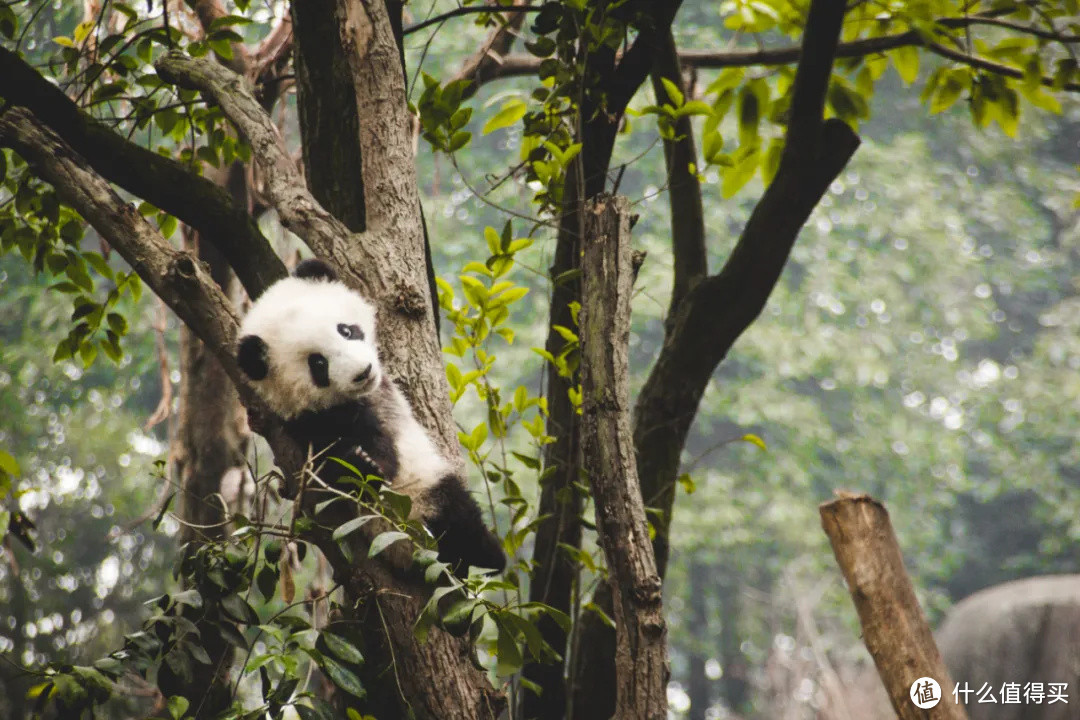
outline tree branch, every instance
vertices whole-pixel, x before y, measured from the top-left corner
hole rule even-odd
[[[659,356],[642,389],[635,410],[634,434],[644,497],[655,498],[662,517],[656,538],[657,565],[663,575],[668,555],[667,535],[681,450],[710,376],[740,335],[758,315],[779,278],[798,233],[822,195],[858,146],[858,138],[846,124],[836,118],[822,124],[822,110],[844,7],[833,0],[813,0],[806,30],[806,48],[796,72],[792,110],[784,153],[776,176],[754,209],[741,236],[721,272],[702,281],[688,293],[674,318],[668,318],[669,329]]]
[[[265,419],[262,408],[237,367],[233,351],[237,320],[234,310],[203,265],[186,252],[176,250],[98,175],[59,137],[23,108],[13,108],[0,116],[0,144],[11,147],[30,163],[36,174],[53,185],[64,202],[76,210],[124,257],[138,274],[208,346],[238,388],[246,406],[254,410],[258,419]],[[375,622],[377,636],[392,645],[398,673],[426,678],[408,686],[416,691],[407,699],[421,720],[494,719],[505,701],[486,681],[485,676],[461,661],[467,652],[464,643],[436,629],[423,645],[413,637],[413,622],[420,612],[422,591],[401,577],[401,557],[392,562],[369,561],[358,564],[346,558],[328,530],[317,527],[310,537],[326,555],[334,569],[335,578],[346,586],[351,602],[362,599],[375,604],[366,615],[349,607],[355,622]],[[304,454],[276,423],[259,429],[269,442],[277,463],[289,478],[304,465]],[[318,494],[310,492],[303,506],[308,512],[317,500]],[[369,662],[386,653],[369,646]],[[357,549],[355,557],[366,557],[366,549]],[[356,533],[358,543],[370,541]]]
[[[58,134],[103,177],[176,217],[205,235],[219,240],[222,253],[226,256],[249,294],[255,296],[287,271],[247,211],[235,205],[223,189],[177,162],[126,140],[99,121],[84,113],[67,96],[11,51],[0,46],[0,93],[9,103],[27,107],[39,121]]]
[[[492,30],[478,51],[466,59],[454,80],[467,79],[473,81],[465,90],[464,97],[470,97],[495,72],[512,46],[525,17],[525,12],[499,14],[501,19]],[[512,0],[515,8],[524,6],[524,0]],[[501,10],[503,6],[496,6],[489,0],[488,5],[493,11],[497,9]]]
[[[0,143],[12,148],[30,164],[37,175],[54,186],[63,201],[78,212],[130,265],[143,281],[211,348],[238,387],[245,387],[231,351],[238,319],[231,303],[214,281],[205,267],[188,253],[177,250],[99,175],[62,139],[27,110],[15,107],[0,115]]]
[[[165,81],[181,87],[197,90],[220,107],[227,117],[232,120],[252,145],[253,153],[264,173],[267,197],[277,211],[283,225],[301,238],[320,256],[345,267],[352,267],[347,261],[344,241],[350,234],[348,228],[321,207],[306,189],[299,171],[287,150],[279,131],[253,95],[242,77],[206,57],[196,58],[174,51],[161,56],[155,64],[159,74]]]
[[[690,164],[698,162],[691,117],[684,115],[672,123],[676,140],[663,140],[668,182],[668,199],[670,207],[671,238],[674,262],[672,294],[667,314],[668,318],[674,317],[681,302],[689,290],[706,277],[708,271],[701,187],[696,173],[690,172]],[[670,30],[658,45],[652,73],[652,84],[658,103],[675,104],[669,96],[661,79],[668,79],[684,97],[688,95],[683,78],[674,37]]]
[[[582,267],[581,345],[582,431],[584,466],[596,505],[597,530],[610,573],[609,583],[614,592],[614,616],[617,640],[615,660],[617,696],[615,718],[649,720],[667,716],[666,627],[662,612],[661,581],[656,569],[637,473],[629,419],[629,377],[628,350],[632,272],[628,203],[625,197],[602,196],[586,204]]]
[[[542,9],[543,5],[516,5],[494,8],[488,5],[478,6],[463,6],[412,25],[404,29],[403,34],[406,36],[431,26],[443,23],[452,18],[472,14],[495,13],[517,13],[522,14],[530,12],[538,12]]]
[[[910,30],[904,32],[842,43],[837,46],[835,57],[840,58],[864,57],[903,47],[922,47],[951,60],[1007,77],[1022,78],[1024,74],[1020,69],[946,47],[938,43],[929,42],[918,31]],[[800,56],[801,45],[759,50],[708,51],[704,50],[679,50],[679,59],[682,67],[702,69],[721,69],[733,67],[774,66],[789,65],[797,62]],[[535,75],[543,59],[523,54],[506,55],[490,75],[477,81],[483,83],[502,78]],[[961,28],[978,24],[1011,25],[1000,19],[974,16],[970,18],[941,18],[936,23],[949,28]],[[1080,44],[1080,35],[1059,35],[1052,38],[1064,45]],[[1080,93],[1080,83],[1068,82],[1061,89]],[[1041,81],[1044,86],[1056,87],[1055,78],[1044,76]],[[1047,33],[1035,33],[1032,28],[1023,27],[1029,32],[1040,37]],[[1018,33],[1023,28],[1013,27]]]

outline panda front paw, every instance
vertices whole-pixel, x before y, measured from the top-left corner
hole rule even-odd
[[[501,572],[505,569],[506,559],[500,540],[485,524],[480,508],[473,496],[467,491],[461,478],[455,475],[446,475],[431,489],[428,496],[429,513],[424,519],[427,527],[437,540],[440,560],[449,564],[456,574],[466,575],[470,566]]]

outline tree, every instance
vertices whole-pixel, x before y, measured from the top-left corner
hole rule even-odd
[[[817,0],[806,13],[785,3],[740,4],[724,20],[729,30],[797,40],[797,45],[766,50],[686,51],[677,47],[673,25],[680,3],[550,3],[543,6],[470,6],[406,27],[401,4],[343,0],[294,4],[295,76],[304,178],[259,97],[284,78],[273,73],[251,91],[234,72],[277,66],[243,59],[246,3],[237,3],[235,17],[211,1],[157,8],[146,17],[119,3],[56,39],[63,60],[56,72],[82,107],[11,49],[0,49],[1,143],[13,149],[5,186],[18,201],[2,246],[70,279],[77,322],[56,357],[119,355],[124,325],[112,306],[137,280],[115,276],[116,294],[101,304],[80,281],[98,261],[66,251],[64,229],[80,215],[215,354],[289,478],[303,463],[239,378],[231,353],[237,311],[209,271],[164,238],[179,219],[218,251],[250,295],[258,295],[285,267],[245,205],[191,168],[253,159],[262,202],[314,252],[341,269],[352,285],[379,301],[387,365],[404,380],[416,412],[455,457],[449,397],[474,387],[490,419],[462,442],[515,512],[506,545],[516,551],[535,529],[532,564],[522,562],[502,589],[520,592],[525,572],[531,601],[510,611],[468,594],[461,600],[439,587],[426,606],[414,580],[394,562],[355,562],[338,543],[349,516],[328,523],[300,487],[288,480],[282,492],[304,506],[284,537],[316,544],[324,553],[345,596],[339,611],[365,658],[331,631],[308,653],[339,688],[358,698],[361,670],[368,699],[349,701],[379,717],[490,717],[506,702],[482,673],[459,661],[468,645],[437,628],[417,639],[413,622],[435,614],[447,630],[495,625],[493,650],[505,675],[521,666],[520,714],[528,717],[608,717],[617,705],[616,676],[634,671],[633,660],[613,665],[619,593],[602,575],[591,599],[578,578],[592,560],[584,543],[581,406],[589,407],[577,369],[599,337],[577,334],[587,204],[620,182],[611,172],[618,134],[638,89],[650,78],[657,101],[639,112],[655,118],[666,156],[673,272],[662,347],[636,402],[631,433],[640,487],[655,533],[651,549],[659,582],[667,571],[674,496],[689,429],[713,372],[765,305],[805,220],[859,145],[853,127],[868,114],[867,100],[890,60],[909,83],[917,72],[921,49],[945,59],[926,82],[931,111],[967,97],[974,122],[1015,132],[1021,98],[1041,107],[1056,106],[1055,91],[1075,90],[1066,7],[1024,3],[965,9],[958,4],[914,5],[882,17],[874,7]],[[438,300],[454,323],[457,356],[481,362],[476,374],[443,373],[435,329],[434,293],[415,172],[402,59],[405,36],[473,14],[492,27],[484,54],[469,60],[455,82],[426,77],[415,107],[420,132],[435,149],[456,157],[470,141],[463,98],[479,84],[526,73],[541,80],[530,101],[510,100],[485,125],[489,130],[521,122],[523,152],[517,173],[535,187],[534,212],[557,228],[547,340],[546,428],[528,421],[543,457],[524,455],[525,467],[539,470],[542,492],[535,514],[521,501],[506,461],[489,463],[480,448],[488,434],[502,438],[505,402],[484,377],[488,367],[480,343],[505,320],[496,284],[520,247],[510,227],[488,238],[491,257],[464,282],[465,308],[443,287]],[[719,272],[709,273],[700,170],[720,168],[725,196],[735,194],[760,171],[767,187]],[[226,549],[186,568],[194,578],[225,577],[222,603],[251,586],[251,574],[274,563],[259,551],[264,526],[237,538],[254,544],[254,559],[231,564]],[[143,148],[92,114],[104,110],[129,113],[116,128],[164,132],[179,160]],[[164,646],[198,658],[197,645],[176,639],[188,606],[171,595],[154,621],[171,627]],[[263,699],[271,709],[296,702],[288,673],[263,680]],[[47,681],[68,703],[83,699],[74,689],[98,681],[69,673]],[[532,14],[530,57],[508,55],[514,26]],[[34,15],[3,7],[0,27],[14,44]],[[160,226],[150,226],[112,186],[147,201]],[[686,69],[722,70],[703,93],[684,76]],[[251,624],[253,609],[229,599],[226,623]],[[20,232],[23,215],[44,222],[46,232]],[[246,54],[248,59],[271,55],[270,35]],[[736,149],[725,154],[723,134],[737,134]],[[599,526],[611,518],[598,502]],[[721,124],[733,108],[736,127]]]

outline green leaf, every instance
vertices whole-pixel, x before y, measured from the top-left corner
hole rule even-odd
[[[745,434],[740,439],[745,442],[755,445],[766,452],[768,449],[762,438],[755,434]]]
[[[401,540],[410,539],[407,533],[399,531],[388,531],[380,534],[372,541],[368,554],[368,558],[373,558],[385,550],[391,545]]]
[[[684,473],[677,478],[677,482],[681,485],[687,494],[691,494],[695,492],[696,486],[691,477],[688,473]]]
[[[685,100],[682,92],[681,92],[673,81],[666,77],[662,77],[661,80],[670,103],[677,108],[682,106]]]
[[[502,105],[500,110],[487,121],[483,127],[482,134],[486,135],[496,130],[508,127],[518,122],[525,114],[527,110],[527,106],[525,102],[518,98],[512,98]]]
[[[331,658],[324,655],[319,664],[334,684],[341,689],[360,699],[366,698],[366,692],[360,680],[354,673]]]
[[[757,169],[761,153],[755,145],[748,148],[740,148],[736,155],[736,159],[731,167],[725,169],[721,184],[721,193],[724,198],[729,198],[735,195],[754,175]]]
[[[331,633],[323,632],[320,636],[329,650],[336,657],[351,664],[360,664],[364,662],[363,656],[359,649],[340,636]]]
[[[178,720],[184,716],[189,706],[189,701],[187,698],[180,696],[173,696],[168,699],[167,705],[170,715],[174,720]]]
[[[497,663],[496,672],[497,676],[509,676],[517,672],[523,666],[523,659],[520,649],[512,632],[502,622],[495,622],[498,630],[496,645]]]
[[[903,46],[896,49],[890,53],[890,56],[899,76],[905,85],[910,85],[916,80],[918,75],[919,59],[918,49],[913,46]]]
[[[471,133],[467,131],[459,131],[454,133],[446,147],[446,151],[450,153],[454,152],[464,147],[471,140]]]
[[[20,469],[18,464],[14,457],[9,453],[3,450],[0,450],[0,470],[6,473],[10,476],[15,477],[20,475]]]
[[[339,542],[346,537],[360,529],[361,527],[377,517],[377,515],[364,515],[350,520],[335,529],[332,535],[332,539]]]
[[[959,99],[963,92],[971,87],[971,76],[967,69],[959,68],[945,73],[931,102],[929,110],[930,114],[937,114],[952,106]]]

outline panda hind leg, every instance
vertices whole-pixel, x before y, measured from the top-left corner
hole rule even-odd
[[[429,490],[425,499],[429,510],[425,518],[425,523],[438,542],[440,560],[449,563],[457,575],[466,575],[470,566],[501,571],[505,568],[506,560],[500,541],[492,531],[485,525],[480,507],[459,476],[452,474],[443,477]]]

